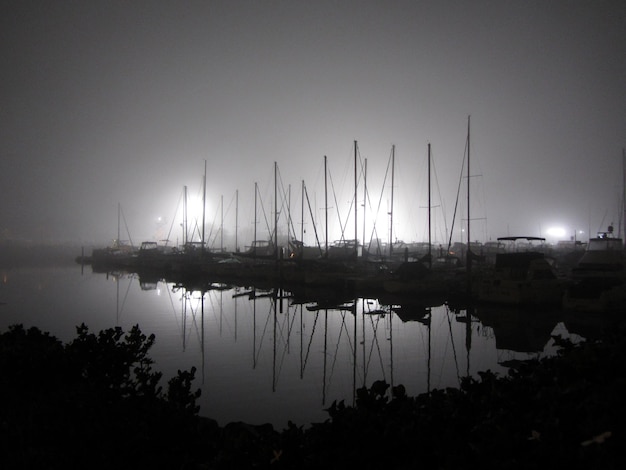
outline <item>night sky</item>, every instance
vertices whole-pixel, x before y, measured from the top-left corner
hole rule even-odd
[[[390,154],[395,145],[393,234],[409,242],[427,239],[427,147],[431,143],[434,238],[442,243],[449,236],[462,172],[469,115],[471,119],[471,213],[473,238],[485,240],[508,235],[547,236],[550,228],[562,227],[565,239],[582,230],[581,239],[622,220],[623,150],[626,145],[626,1],[147,1],[4,1],[0,7],[0,48],[2,55],[0,127],[0,238],[90,244],[107,243],[117,234],[117,208],[120,203],[133,242],[157,238],[181,241],[180,202],[184,185],[191,197],[200,197],[206,159],[207,221],[232,234],[237,226],[242,246],[251,238],[256,181],[266,218],[272,219],[275,161],[278,168],[282,198],[291,203],[295,230],[299,236],[301,215],[301,186],[304,179],[315,216],[323,221],[325,155],[332,181],[330,238],[338,238],[340,223],[352,231],[353,155],[357,140],[360,165],[367,159],[368,200],[364,207],[364,175],[359,169],[358,211],[365,209],[369,237],[376,219],[376,235],[386,240],[391,204]],[[454,231],[467,222],[465,196],[462,189]],[[308,221],[306,238],[311,242],[312,224]],[[267,232],[265,220],[256,228]]]

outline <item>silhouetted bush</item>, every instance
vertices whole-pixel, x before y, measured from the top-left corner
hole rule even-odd
[[[195,371],[179,372],[164,392],[159,385],[162,374],[153,371],[148,352],[154,341],[135,327],[125,335],[119,327],[93,334],[83,325],[77,329],[77,338],[66,345],[37,329],[14,326],[0,336],[1,468],[262,468],[325,469],[344,468],[377,469],[434,468],[529,469],[533,468],[604,469],[620,468],[626,454],[625,423],[626,370],[623,366],[626,348],[621,329],[603,341],[574,344],[557,338],[562,349],[556,357],[522,362],[504,378],[485,370],[477,379],[465,378],[459,387],[408,397],[402,384],[392,388],[381,380],[358,390],[355,407],[335,402],[329,408],[326,422],[301,426],[291,423],[279,433],[270,424],[255,426],[238,422],[219,427],[215,421],[198,416],[196,401],[200,391],[191,391]]]
[[[152,371],[152,361],[147,355],[155,336],[145,337],[136,325],[125,335],[120,328],[106,329],[97,335],[90,333],[84,324],[77,329],[77,338],[64,347],[61,342],[36,328],[25,329],[15,325],[0,337],[0,401],[2,408],[2,468],[58,468],[81,467],[138,468],[153,464],[159,466],[169,463],[176,467],[191,457],[186,453],[194,449],[191,445],[197,435],[197,407],[194,402],[201,392],[190,392],[195,370],[181,372],[169,381],[167,394],[158,386],[162,374]]]

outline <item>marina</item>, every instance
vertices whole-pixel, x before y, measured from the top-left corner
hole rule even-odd
[[[376,296],[325,288],[288,290],[265,286],[228,284],[216,281],[194,285],[121,271],[94,272],[89,266],[4,269],[0,295],[3,329],[14,323],[37,327],[69,342],[75,335],[76,327],[84,323],[94,333],[117,325],[126,331],[137,324],[145,334],[156,334],[156,342],[151,355],[165,379],[196,366],[195,386],[201,389],[200,414],[217,420],[222,425],[235,420],[259,424],[268,422],[281,429],[290,421],[304,425],[328,419],[327,409],[335,400],[353,404],[355,389],[378,380],[403,385],[410,395],[459,385],[461,378],[489,370],[505,376],[511,363],[556,354],[552,334],[576,340],[598,337],[611,319],[596,315],[569,314],[558,309],[547,311],[507,306],[456,307],[444,298],[422,299],[391,294]]]

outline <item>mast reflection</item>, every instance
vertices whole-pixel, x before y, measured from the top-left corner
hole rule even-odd
[[[390,385],[388,393],[400,384],[413,396],[449,386],[457,387],[463,378],[489,368],[497,372],[505,373],[509,364],[499,360],[495,369],[489,351],[529,354],[546,352],[553,331],[563,321],[556,315],[482,306],[451,307],[442,299],[408,299],[400,296],[370,298],[329,290],[294,291],[265,286],[236,286],[211,282],[197,283],[158,281],[167,284],[180,332],[179,349],[186,358],[175,359],[183,362],[196,361],[207,396],[219,389],[240,399],[256,400],[261,395],[267,404],[274,395],[277,407],[286,402],[293,404],[313,399],[325,408],[336,400],[355,405],[358,389],[382,380]],[[135,322],[123,308],[130,291],[138,286],[138,277],[109,272],[109,277],[118,279],[116,322]]]

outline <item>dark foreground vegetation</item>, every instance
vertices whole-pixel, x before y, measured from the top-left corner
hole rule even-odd
[[[161,389],[161,374],[154,371],[148,353],[155,337],[145,335],[136,327],[126,333],[116,327],[93,335],[84,325],[78,328],[76,339],[65,345],[45,332],[16,325],[0,335],[0,469],[135,468],[210,469],[257,468],[331,469],[479,468],[484,469],[568,468],[607,469],[621,467],[626,457],[626,379],[624,331],[616,331],[602,340],[578,344],[562,341],[559,356],[521,364],[506,377],[498,377],[488,371],[481,374],[479,380],[465,379],[459,389],[446,389],[409,398],[401,385],[390,391],[387,384],[379,382],[358,391],[357,406],[349,407],[337,402],[328,409],[329,418],[323,423],[290,425],[284,430],[233,422],[222,427],[210,419],[199,417],[196,402],[199,393],[193,389],[194,370],[180,372]]]

